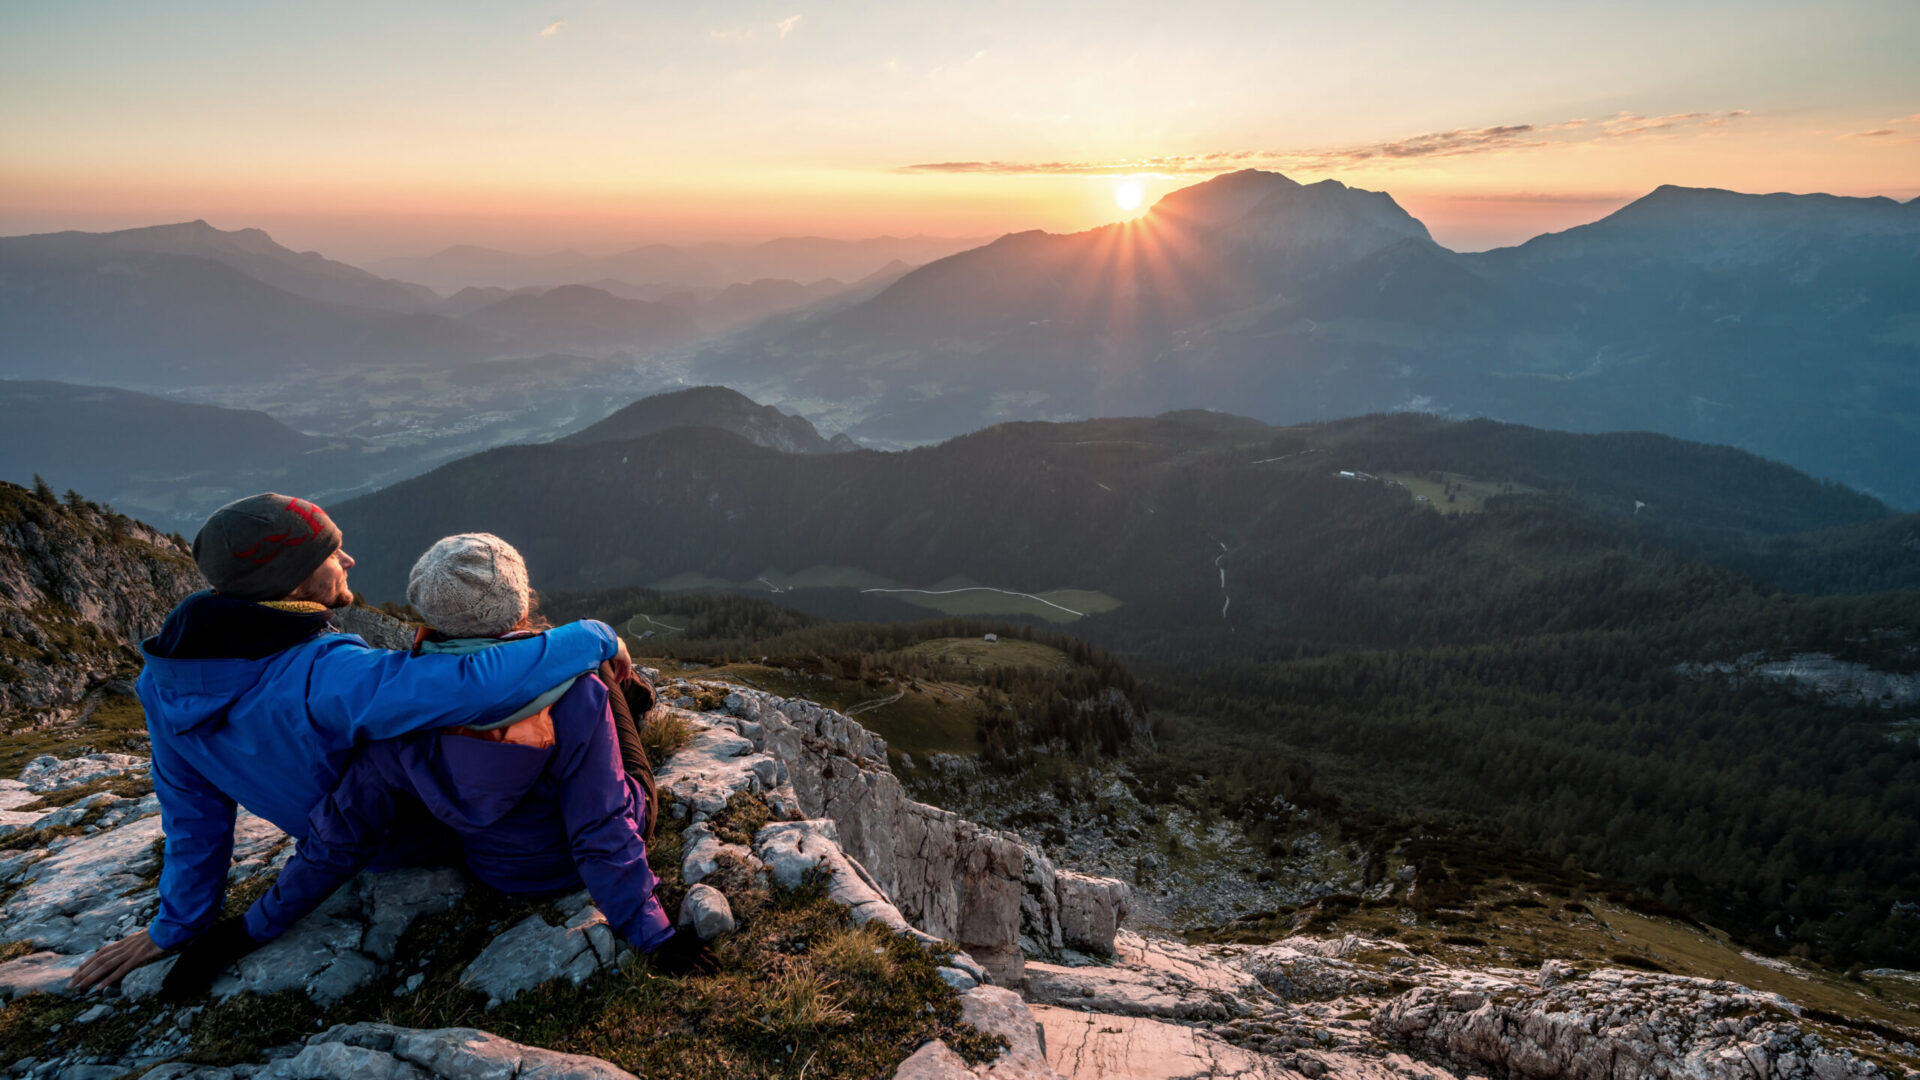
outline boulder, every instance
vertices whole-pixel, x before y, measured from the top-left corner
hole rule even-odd
[[[999,987],[979,986],[960,994],[963,1021],[985,1032],[1004,1037],[1008,1048],[996,1059],[977,1071],[968,1067],[963,1059],[940,1039],[922,1046],[896,1069],[895,1080],[1065,1080],[1048,1063],[1046,1033],[1027,1005],[1012,991]]]
[[[736,928],[736,922],[729,902],[724,894],[710,886],[698,884],[689,889],[681,905],[677,922],[679,926],[689,928],[703,940],[709,941]]]
[[[1126,884],[1112,878],[1098,877],[1060,869],[1055,880],[1062,942],[1068,947],[1103,955],[1113,955],[1116,934],[1127,913],[1130,890]]]

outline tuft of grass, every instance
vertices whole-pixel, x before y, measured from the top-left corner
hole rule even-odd
[[[137,1040],[140,1034],[163,1009],[155,1003],[132,1004],[120,1000],[113,1014],[85,1025],[73,1023],[77,1016],[98,1003],[98,999],[72,999],[52,994],[37,992],[23,996],[0,1008],[0,1061],[14,1062],[29,1057],[48,1057],[77,1051],[114,1058],[122,1056]],[[60,1031],[51,1030],[57,1024]]]
[[[216,1065],[254,1061],[267,1048],[297,1042],[321,1029],[325,1012],[298,990],[288,990],[266,995],[247,993],[209,1004],[193,1024],[191,1048],[182,1058],[190,1062]]]
[[[771,809],[760,795],[742,791],[730,796],[726,806],[709,820],[709,824],[718,839],[726,843],[749,845],[760,830],[771,818]]]
[[[48,846],[61,837],[84,835],[84,824],[25,829],[20,829],[0,837],[0,851],[21,851]]]
[[[326,1024],[368,1019],[413,1027],[474,1026],[527,1044],[603,1058],[638,1074],[702,1079],[890,1076],[905,1057],[932,1038],[941,1038],[972,1063],[992,1060],[1005,1042],[960,1023],[958,996],[936,973],[947,957],[873,924],[855,928],[847,910],[827,899],[824,880],[811,880],[796,888],[759,892],[734,908],[748,913],[739,931],[716,944],[719,974],[678,978],[661,976],[643,961],[600,973],[579,987],[559,979],[488,1013],[483,996],[459,986],[458,975],[491,938],[536,907],[478,886],[450,911],[419,919],[403,938],[385,977],[330,1009],[320,1010],[298,993],[243,996],[209,1006],[194,1027],[191,1061],[214,1064],[256,1060],[263,1049],[308,1036]],[[415,971],[426,976],[418,991],[395,997],[395,986]]]
[[[671,711],[657,709],[650,713],[640,727],[640,738],[649,760],[656,764],[664,761],[692,740],[694,733],[692,726],[685,718]]]
[[[37,951],[36,945],[28,941],[20,940],[0,944],[0,963],[6,963]]]
[[[139,773],[106,778],[48,793],[32,803],[16,808],[22,812],[38,812],[59,809],[88,796],[105,792],[124,798],[142,798],[154,790],[149,775]]]
[[[238,917],[244,915],[253,904],[270,889],[279,876],[280,870],[274,869],[256,874],[237,884],[228,886],[222,917]]]

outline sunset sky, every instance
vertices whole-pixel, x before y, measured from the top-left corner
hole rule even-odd
[[[1662,183],[1915,198],[1920,188],[1920,4],[1912,0],[1431,4],[1243,2],[629,4],[562,0],[551,3],[53,3],[0,8],[0,233],[111,228],[203,217],[222,227],[263,226],[285,243],[346,258],[422,253],[459,241],[524,250],[611,250],[640,243],[919,233],[982,236],[1020,229],[1074,230],[1122,217],[1114,188],[1130,177],[1152,198],[1220,171],[1251,166],[1389,191],[1451,247],[1490,247],[1595,218]]]

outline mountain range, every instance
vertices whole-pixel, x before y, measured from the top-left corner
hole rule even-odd
[[[426,286],[385,278],[311,252],[294,252],[255,228],[227,232],[198,221],[105,233],[70,232],[0,238],[0,377],[75,378],[153,390],[333,379],[345,371],[398,367],[441,368],[495,358],[586,351],[617,358],[650,356],[788,311],[818,307],[842,296],[861,300],[908,269],[896,256],[921,252],[921,242],[796,242],[798,250],[774,244],[763,265],[801,265],[813,252],[822,264],[860,270],[846,278],[729,277],[723,264],[700,264],[700,271],[646,286],[604,276],[618,265],[558,270],[547,283],[527,283],[541,274],[506,275],[512,286],[473,286],[445,299]]]
[[[442,302],[430,290],[279,246],[257,230],[222,232],[201,222],[104,234],[67,233],[0,239],[0,376],[75,379],[158,390],[304,380],[335,397],[368,367],[458,370],[475,360],[566,353],[622,365],[669,357],[652,386],[678,381],[729,385],[871,446],[918,446],[1012,419],[1065,420],[1208,407],[1284,424],[1400,409],[1581,431],[1644,430],[1742,447],[1910,508],[1920,505],[1920,473],[1912,468],[1920,405],[1920,202],[1663,187],[1596,222],[1492,252],[1453,253],[1386,194],[1248,169],[1170,193],[1141,218],[1075,234],[1018,233],[908,269],[895,260],[958,241],[779,241],[765,246],[637,249],[626,262],[454,251],[451,263],[474,258],[510,284],[476,286]],[[717,268],[709,281],[766,267],[797,273],[878,268],[866,278],[752,278],[725,285],[637,284],[610,274],[696,277],[694,263]]]
[[[591,256],[572,251],[529,256],[472,245],[457,245],[428,256],[383,259],[368,264],[374,271],[451,292],[472,286],[516,287],[616,281],[632,286],[717,287],[762,279],[783,279],[806,283],[827,278],[850,281],[871,275],[894,261],[916,266],[979,245],[981,238],[899,237],[888,236],[856,241],[811,237],[781,238],[750,246],[712,243],[678,247],[661,244],[643,246],[612,255]]]
[[[1424,226],[1384,194],[1249,170],[1178,190],[1137,220],[1072,234],[1022,233],[920,267],[868,301],[815,318],[778,324],[710,348],[699,359],[700,376],[740,387],[762,401],[806,403],[815,422],[885,445],[924,444],[1009,419],[1067,419],[1195,407],[1233,410],[1280,424],[1401,408],[1586,431],[1642,429],[1745,447],[1911,506],[1920,505],[1913,450],[1920,402],[1920,202],[1663,187],[1599,221],[1506,249],[1463,255],[1434,243]]]
[[[24,485],[41,475],[58,490],[74,489],[147,521],[191,534],[211,511],[229,500],[264,489],[295,492],[324,503],[412,475],[437,462],[434,449],[363,437],[315,438],[260,411],[178,401],[128,390],[49,381],[0,379],[0,479]],[[829,453],[856,448],[845,435],[826,440],[802,417],[786,415],[722,387],[696,387],[643,397],[558,440],[565,443],[613,442],[674,428],[704,428],[734,434],[756,445],[791,453]],[[519,363],[499,362],[474,365],[467,378],[476,389],[498,382],[509,397]],[[565,373],[571,360],[550,355],[538,363]],[[593,369],[576,363],[572,378],[591,383]]]
[[[1186,411],[1149,419],[1007,424],[911,452],[794,453],[697,419],[738,415],[744,398],[706,388],[642,402],[577,435],[549,445],[495,448],[334,508],[336,520],[360,537],[355,583],[380,600],[398,597],[413,557],[442,534],[479,528],[522,544],[537,582],[555,590],[653,583],[689,573],[732,582],[829,566],[927,588],[952,578],[1031,594],[1060,589],[1094,590],[1176,621],[1215,629],[1307,618],[1320,594],[1331,612],[1354,605],[1353,581],[1394,572],[1356,559],[1363,522],[1420,522],[1436,475],[1442,488],[1521,496],[1485,575],[1492,578],[1537,514],[1572,532],[1555,550],[1556,566],[1590,544],[1626,550],[1645,544],[1743,572],[1764,561],[1772,583],[1823,592],[1833,561],[1812,558],[1833,544],[1881,552],[1876,589],[1920,586],[1920,556],[1876,538],[1914,523],[1874,499],[1737,450],[1647,434],[1574,435],[1493,423],[1395,415],[1281,429],[1230,414]],[[1750,553],[1791,537],[1802,554],[1761,560]],[[1430,514],[1437,529],[1491,529],[1495,517],[1472,515],[1449,527]],[[1218,577],[1223,568],[1236,583],[1227,619]],[[1499,594],[1529,589],[1530,572],[1499,586]]]

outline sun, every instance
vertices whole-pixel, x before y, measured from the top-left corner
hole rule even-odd
[[[1144,194],[1140,182],[1128,180],[1117,184],[1114,189],[1114,198],[1117,205],[1122,210],[1131,211],[1137,209],[1143,203]]]

